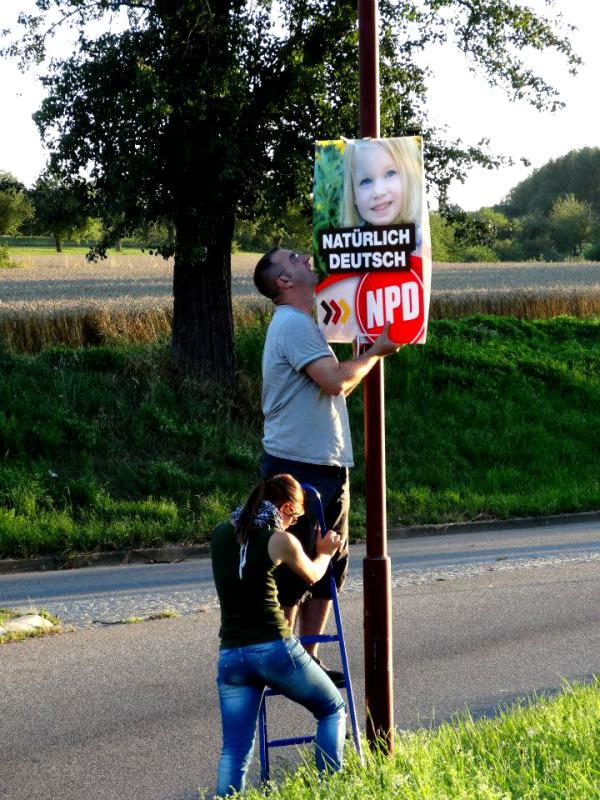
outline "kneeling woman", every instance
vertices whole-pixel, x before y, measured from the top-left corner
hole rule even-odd
[[[232,514],[231,521],[217,526],[211,544],[213,573],[221,608],[220,650],[217,683],[219,692],[223,731],[223,748],[218,768],[216,794],[221,795],[243,790],[247,771],[252,757],[258,712],[264,687],[269,686],[309,709],[317,719],[316,760],[317,768],[336,770],[341,767],[345,730],[345,706],[338,689],[292,635],[278,601],[273,572],[282,562],[311,585],[325,574],[332,555],[340,548],[340,536],[332,531],[318,540],[316,557],[312,560],[305,554],[298,540],[286,530],[304,513],[304,493],[299,483],[290,475],[282,474],[268,479],[255,488],[245,504]]]

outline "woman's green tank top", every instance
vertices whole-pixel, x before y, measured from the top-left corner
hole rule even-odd
[[[221,608],[221,649],[246,646],[289,637],[291,632],[279,604],[274,574],[276,567],[271,560],[267,549],[273,530],[269,528],[256,528],[250,532],[245,562],[240,580],[240,547],[232,524],[228,522],[220,524],[214,531],[210,547],[214,579]]]

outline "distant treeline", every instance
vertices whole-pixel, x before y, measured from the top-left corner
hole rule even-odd
[[[47,236],[15,236],[11,237],[3,237],[2,244],[9,248],[55,248],[56,244],[54,238]],[[70,240],[71,239],[61,240],[61,251],[77,248],[92,248],[98,243],[99,237],[97,238],[85,238]],[[149,247],[148,242],[141,239],[128,239],[119,240],[115,249],[121,250],[133,249],[138,250],[143,247]]]
[[[433,258],[437,262],[478,262],[534,260],[553,261],[575,259],[600,260],[600,148],[584,148],[550,161],[512,189],[504,200],[494,207],[468,213],[457,206],[449,206],[430,214]],[[0,236],[44,236],[60,251],[67,242],[93,245],[102,240],[103,232],[101,222],[92,216],[89,188],[78,184],[65,185],[47,176],[40,177],[32,189],[27,189],[8,173],[0,172]],[[234,250],[264,251],[275,245],[308,251],[311,245],[312,215],[309,200],[305,199],[278,217],[264,215],[251,219],[238,219],[235,230]],[[119,245],[154,247],[173,240],[173,226],[166,220],[160,223],[140,228],[135,237]],[[19,243],[23,246],[27,240],[20,238]]]
[[[139,226],[134,232],[133,239],[107,241],[103,223],[95,214],[93,186],[82,179],[68,181],[45,172],[39,177],[32,188],[27,188],[10,173],[0,170],[0,263],[7,258],[6,246],[54,246],[58,253],[65,247],[83,245],[91,248],[104,243],[118,249],[129,246],[152,248],[173,240],[173,225],[167,220]]]
[[[574,259],[600,260],[600,148],[585,148],[572,151],[560,158],[550,161],[512,189],[503,201],[492,208],[483,208],[476,212],[467,213],[456,207],[446,209],[443,215],[432,214],[432,231],[434,258],[439,261],[508,261],[535,260],[554,261]]]

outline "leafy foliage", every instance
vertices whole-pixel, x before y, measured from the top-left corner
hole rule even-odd
[[[583,245],[590,241],[594,225],[594,219],[592,209],[588,203],[577,200],[574,195],[571,194],[556,200],[550,212],[550,226],[553,238],[559,250],[570,255],[575,255],[582,250]]]
[[[14,235],[19,229],[25,220],[32,217],[34,212],[31,203],[23,192],[15,189],[0,190],[0,236],[7,236]]]
[[[12,173],[2,170],[0,170],[0,191],[15,190],[13,191],[24,192],[25,190],[25,185],[20,182]]]
[[[81,180],[66,180],[48,173],[39,177],[30,193],[35,210],[35,221],[32,227],[35,233],[51,235],[55,240],[57,252],[62,252],[62,243],[65,239],[76,240],[87,238],[99,238],[100,230],[91,217],[91,198],[87,184]]]
[[[0,236],[9,236],[14,235],[25,221],[33,216],[33,209],[25,193],[25,186],[14,177],[11,173],[0,170]]]
[[[324,276],[328,274],[327,269],[320,256],[317,237],[319,230],[332,227],[340,227],[340,210],[342,206],[343,176],[343,149],[339,148],[339,141],[328,143],[324,142],[318,143],[315,159],[314,176],[313,221],[313,232],[312,251],[315,258],[318,271]]]
[[[493,208],[483,208],[476,212],[466,212],[457,207],[446,206],[442,211],[442,217],[432,216],[433,256],[435,260],[480,261],[496,260],[510,261],[531,259],[553,261],[577,258],[600,260],[600,148],[583,148],[557,160],[552,160],[514,188],[503,203]]]
[[[25,193],[25,187],[11,173],[0,170],[0,237],[4,237],[14,235],[25,221],[33,216],[33,209]],[[7,266],[9,262],[7,249],[0,238],[0,266]]]
[[[579,201],[587,203],[596,214],[600,213],[600,148],[585,148],[571,151],[561,158],[553,159],[535,171],[527,178],[511,190],[499,208],[511,218],[529,215],[540,215],[547,217],[556,201],[560,198],[571,195]]]
[[[263,253],[275,246],[307,252],[310,248],[312,230],[309,217],[304,204],[289,205],[285,216],[264,214],[257,216],[251,220],[240,219],[236,220],[233,246],[233,250],[244,250],[250,252]]]

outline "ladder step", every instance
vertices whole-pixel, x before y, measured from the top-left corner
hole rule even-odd
[[[298,744],[306,744],[315,741],[315,736],[313,735],[311,736],[304,736],[285,739],[279,739],[267,741],[266,743],[268,747],[281,747],[293,745]]]
[[[270,688],[266,688],[264,692],[264,697],[269,697],[286,696],[280,692],[276,690]],[[338,682],[333,682],[335,687],[341,689],[347,689],[347,686],[345,680],[341,680]]]
[[[300,641],[302,645],[309,644],[319,643],[326,642],[339,642],[340,638],[339,634],[320,634],[318,635],[309,635],[300,637]]]

